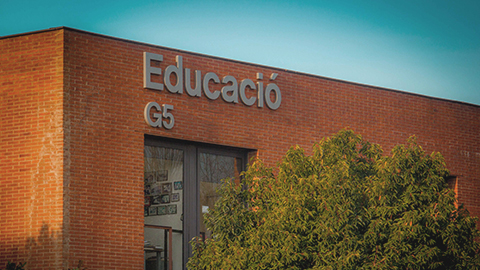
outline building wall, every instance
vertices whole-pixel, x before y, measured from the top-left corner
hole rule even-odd
[[[387,154],[395,144],[403,143],[414,134],[427,152],[438,151],[444,155],[453,175],[458,176],[459,199],[476,215],[480,214],[479,203],[476,194],[480,193],[480,139],[480,107],[339,81],[282,70],[195,54],[171,49],[124,41],[73,31],[66,31],[66,67],[70,75],[69,96],[71,126],[72,202],[77,210],[72,211],[71,251],[81,258],[99,254],[118,262],[118,256],[130,259],[124,265],[139,266],[143,261],[141,246],[142,236],[142,154],[144,134],[258,150],[257,155],[268,164],[274,165],[290,146],[297,144],[309,150],[315,141],[347,127],[362,135],[368,140],[382,145]],[[229,74],[240,80],[248,77],[254,81],[257,72],[262,72],[267,79],[271,73],[279,73],[275,81],[282,93],[282,106],[277,110],[227,103],[219,99],[211,101],[205,97],[191,97],[186,94],[171,94],[167,90],[156,91],[143,88],[143,51],[163,55],[162,71],[169,65],[176,65],[175,56],[183,56],[183,67],[202,71],[202,75],[213,70],[220,78]],[[143,109],[149,101],[174,105],[175,126],[171,130],[149,127],[143,119]],[[210,86],[210,91],[219,90],[222,85]],[[112,232],[104,228],[116,228]],[[133,252],[134,256],[124,256]],[[119,239],[118,234],[126,235]],[[96,246],[89,250],[87,246]]]
[[[60,270],[63,259],[63,165],[63,31],[53,31],[40,34],[29,34],[11,38],[0,39],[0,269],[4,267],[7,261],[25,262],[29,265],[46,265]],[[37,269],[49,269],[45,267]]]
[[[49,109],[42,112],[51,119],[64,98],[64,114],[30,131],[19,130],[18,120],[30,118],[14,109],[24,99],[12,95],[8,81],[16,84],[19,80],[1,78],[2,109],[13,113],[2,115],[2,147],[2,164],[9,172],[2,174],[2,194],[19,194],[11,196],[18,202],[4,206],[2,197],[2,210],[17,227],[25,227],[22,232],[12,233],[12,227],[4,230],[10,242],[25,245],[26,239],[40,231],[44,220],[48,227],[61,231],[59,225],[51,220],[62,217],[62,210],[51,219],[35,219],[36,225],[28,218],[19,219],[16,213],[27,208],[26,217],[41,214],[31,208],[44,193],[32,195],[31,191],[40,190],[33,178],[46,183],[63,175],[65,191],[60,180],[55,180],[56,197],[48,207],[64,204],[63,255],[70,268],[77,260],[85,260],[89,269],[141,269],[143,264],[143,151],[145,134],[257,150],[257,156],[270,165],[274,165],[292,145],[301,145],[309,154],[312,144],[345,128],[352,129],[369,141],[380,144],[387,154],[394,145],[405,142],[412,135],[416,135],[419,143],[428,152],[437,151],[443,154],[452,174],[457,176],[458,199],[475,215],[480,215],[480,203],[477,195],[480,191],[480,106],[432,98],[235,61],[102,36],[65,28],[0,40],[4,43],[21,43],[28,39],[64,38],[64,63],[59,60],[62,53],[50,48],[48,42],[41,51],[45,53],[37,68],[64,69],[64,97],[60,92],[58,104],[49,99]],[[230,74],[238,80],[251,79],[256,82],[256,72],[264,73],[264,85],[268,84],[270,74],[278,73],[275,83],[279,86],[282,94],[282,104],[278,110],[228,103],[220,99],[210,100],[203,95],[198,97],[143,88],[143,51],[163,55],[162,70],[175,63],[175,56],[183,56],[183,67],[202,71],[202,76],[208,72],[215,72],[220,78]],[[174,105],[175,126],[171,129],[153,128],[144,123],[143,113],[145,105],[151,101]],[[33,137],[31,144],[40,149],[54,149],[58,161],[64,156],[63,167],[50,165],[42,175],[36,173],[38,162],[53,163],[51,154],[46,158],[42,151],[33,156],[19,141],[30,141],[25,136]],[[16,91],[36,94],[51,91],[46,85],[35,84],[36,89],[19,85]],[[21,106],[32,118],[41,111],[34,104]],[[29,186],[27,193],[16,191],[25,185]],[[25,43],[24,50],[33,50],[34,45]],[[219,90],[222,85],[210,85],[211,90]],[[14,63],[20,69],[29,63]],[[46,127],[51,132],[36,133]],[[5,109],[3,99],[10,101]],[[59,195],[63,190],[64,202]],[[27,228],[33,227],[33,232],[28,232]],[[21,178],[24,184],[17,185]]]
[[[65,94],[66,98],[65,117],[68,124],[65,133],[68,134],[66,142],[69,146],[68,160],[70,164],[69,179],[70,186],[69,193],[69,261],[71,265],[79,260],[85,260],[88,269],[143,269],[143,160],[144,136],[140,129],[144,126],[137,119],[137,109],[140,103],[136,76],[141,68],[136,65],[136,54],[132,53],[132,46],[126,43],[71,31],[65,31]]]

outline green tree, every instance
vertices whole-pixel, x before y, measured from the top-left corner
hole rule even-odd
[[[455,208],[455,194],[447,185],[445,179],[449,174],[442,157],[438,152],[427,156],[414,138],[410,138],[407,145],[397,145],[389,156],[384,156],[379,146],[365,141],[351,131],[345,130],[314,145],[313,154],[308,157],[300,147],[290,148],[275,172],[260,161],[255,161],[243,175],[243,185],[237,185],[227,180],[219,191],[221,197],[215,206],[206,216],[207,228],[212,231],[213,238],[204,240],[196,238],[192,242],[193,254],[188,263],[188,269],[480,269],[479,244],[475,240],[479,235],[475,219],[462,207]]]

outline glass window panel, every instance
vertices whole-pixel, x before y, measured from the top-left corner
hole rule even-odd
[[[184,153],[182,150],[162,147],[149,146],[145,146],[144,161],[145,166],[144,171],[145,220],[145,224],[169,227],[173,229],[172,247],[168,246],[168,249],[172,249],[173,256],[173,269],[182,269],[183,249],[183,213]],[[145,245],[155,250],[164,249],[165,245],[165,234],[163,229],[145,228]],[[155,251],[150,251],[146,253],[146,269],[156,268],[158,258]],[[166,256],[165,252],[160,252],[162,267]]]
[[[217,190],[221,185],[223,179],[229,179],[236,182],[237,184],[241,181],[239,176],[242,169],[242,160],[239,158],[228,156],[219,155],[207,153],[199,153],[198,162],[198,177],[200,184],[200,232],[203,236],[208,238],[211,237],[211,233],[207,231],[204,221],[204,214],[207,213],[210,208],[212,208],[219,197]]]

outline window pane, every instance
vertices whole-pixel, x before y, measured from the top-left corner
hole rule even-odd
[[[200,184],[200,233],[207,237],[211,237],[211,233],[206,231],[204,220],[204,214],[208,212],[209,209],[213,207],[219,196],[216,191],[221,185],[221,181],[224,179],[230,179],[238,184],[240,180],[239,176],[242,169],[241,158],[204,153],[199,153],[199,167],[198,177]]]
[[[173,255],[173,269],[182,269],[183,243],[183,190],[184,154],[182,150],[161,147],[145,146],[144,162],[145,164],[144,170],[145,176],[144,188],[145,202],[145,224],[169,227],[173,228],[172,247],[168,246],[168,249],[172,249]],[[145,228],[145,243],[149,252],[146,253],[146,268],[156,267],[157,255],[154,250],[165,249],[165,234],[163,229]],[[161,252],[161,264],[166,256],[165,252]]]

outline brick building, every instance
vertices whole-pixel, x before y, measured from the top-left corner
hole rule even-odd
[[[480,106],[353,83],[313,75],[193,53],[61,27],[0,38],[0,268],[9,260],[28,263],[29,269],[60,269],[74,266],[78,260],[84,260],[89,269],[141,269],[158,263],[173,262],[173,269],[181,269],[188,257],[191,237],[206,233],[201,214],[213,205],[218,179],[238,176],[250,157],[257,156],[267,164],[274,165],[292,145],[299,145],[308,151],[314,143],[347,127],[362,135],[366,140],[380,144],[385,152],[414,134],[426,152],[438,151],[444,155],[460,202],[465,204],[473,216],[480,213]]]

